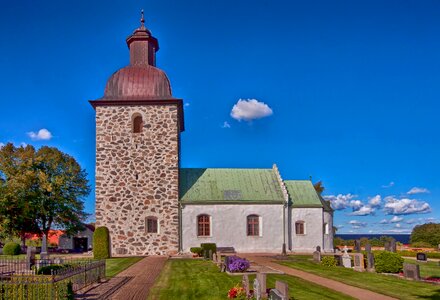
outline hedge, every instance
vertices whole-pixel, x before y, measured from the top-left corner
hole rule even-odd
[[[321,260],[321,264],[324,266],[329,267],[335,267],[337,266],[337,262],[334,256],[323,256]]]
[[[93,250],[94,258],[97,259],[105,259],[110,257],[110,246],[109,231],[107,227],[103,226],[104,227],[97,227],[95,230],[93,238]]]
[[[201,247],[191,247],[190,250],[190,252],[199,255],[197,256],[201,256],[203,251]]]
[[[216,253],[216,250],[217,248],[215,243],[201,243],[200,248],[201,246],[202,252],[202,254],[205,250],[207,251],[212,250],[212,253]]]
[[[402,271],[403,269],[403,264],[404,260],[399,254],[391,252],[384,251],[382,252],[375,253],[374,257],[375,261],[375,268],[376,272],[381,273],[398,273]]]
[[[3,248],[3,254],[6,255],[19,255],[21,252],[21,248],[19,244],[14,242],[9,242],[5,244]]]

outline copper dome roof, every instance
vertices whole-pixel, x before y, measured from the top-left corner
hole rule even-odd
[[[119,70],[112,75],[108,81],[105,90],[103,99],[109,100],[113,99],[117,100],[132,99],[146,100],[151,99],[163,99],[172,98],[170,83],[166,75],[162,70],[150,65],[130,65]]]

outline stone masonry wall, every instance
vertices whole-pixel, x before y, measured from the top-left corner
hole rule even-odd
[[[96,226],[107,226],[110,232],[112,256],[149,255],[166,255],[178,252],[178,236],[179,232],[178,207],[179,138],[180,134],[177,105],[146,105],[142,106],[96,106]],[[157,217],[159,230],[158,234],[146,232],[146,218],[149,216]],[[141,115],[143,120],[143,129],[141,133],[132,133],[132,120],[136,115]]]

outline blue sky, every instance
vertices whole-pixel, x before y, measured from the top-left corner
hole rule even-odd
[[[305,179],[322,180],[326,189],[324,193],[336,208],[335,221],[340,233],[358,232],[365,233],[409,232],[415,224],[440,220],[439,153],[440,40],[438,36],[440,29],[440,1],[221,1],[215,4],[204,1],[27,1],[5,2],[0,13],[1,42],[0,53],[0,80],[2,88],[0,118],[0,144],[8,142],[55,146],[75,157],[86,170],[92,183],[94,175],[94,111],[87,100],[101,98],[108,76],[128,63],[128,50],[124,40],[139,24],[139,10],[144,7],[147,26],[159,40],[158,66],[169,75],[175,97],[185,99],[185,131],[182,135],[182,167],[242,167],[269,168],[276,162],[284,179]],[[86,200],[86,211],[94,212],[94,194]]]

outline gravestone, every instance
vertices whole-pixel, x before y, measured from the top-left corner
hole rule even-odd
[[[261,289],[261,285],[258,278],[256,278],[254,279],[253,288],[254,293],[253,295],[256,300],[261,300],[262,296]]]
[[[268,300],[288,300],[287,298],[283,297],[279,291],[275,289],[271,289],[269,293],[269,295]]]
[[[45,260],[49,259],[49,256],[47,248],[47,238],[45,234],[43,234],[42,239],[42,245],[40,254],[40,258],[41,260]]]
[[[316,247],[316,251],[321,252],[321,248],[322,247],[318,246]]]
[[[397,244],[395,239],[393,238],[390,242],[390,250],[388,251],[396,253],[397,251]]]
[[[35,247],[29,247],[27,248],[26,261],[26,266],[28,270],[31,270],[33,265],[35,264],[35,255],[36,251]]]
[[[217,255],[215,252],[213,255],[213,261],[217,263]]]
[[[267,274],[263,273],[257,273],[256,278],[258,279],[260,286],[261,295],[263,298],[267,298]]]
[[[404,263],[403,268],[404,277],[409,279],[416,280],[420,280],[420,269],[419,265],[415,264]]]
[[[345,268],[350,268],[352,267],[351,262],[351,258],[347,251],[348,251],[348,248],[346,246],[343,248],[344,252],[342,256],[342,263]]]
[[[242,284],[243,288],[246,293],[247,297],[250,293],[249,280],[249,278],[247,274],[244,274],[242,278]]]
[[[213,258],[213,253],[211,249],[209,249],[208,255],[208,259],[212,260]]]
[[[367,271],[371,272],[375,272],[375,266],[374,257],[373,253],[369,252],[367,252]]]
[[[384,250],[390,252],[391,251],[390,248],[391,250],[391,245],[389,241],[386,241],[384,244]]]
[[[356,252],[360,252],[361,250],[361,244],[360,239],[359,241],[358,239],[354,241],[354,251]]]
[[[340,255],[334,255],[334,257],[336,261],[337,266],[342,266],[343,262],[342,264],[342,256]]]
[[[425,253],[419,252],[421,253],[417,253],[416,257],[417,261],[424,262],[428,261],[427,260],[427,256],[426,253]]]
[[[366,253],[371,252],[371,244],[369,243],[368,242],[365,246],[365,251],[368,252]]]
[[[354,270],[356,271],[363,272],[365,270],[364,263],[364,255],[361,253],[355,253],[354,256]]]
[[[282,281],[276,281],[275,285],[275,289],[278,291],[279,291],[283,298],[281,299],[288,299],[289,297],[289,291],[288,284]]]
[[[229,272],[230,271],[229,268],[229,256],[225,256],[224,262],[225,268],[225,270]]]
[[[320,263],[321,261],[321,252],[317,251],[314,251],[313,254],[313,261],[316,262]]]

